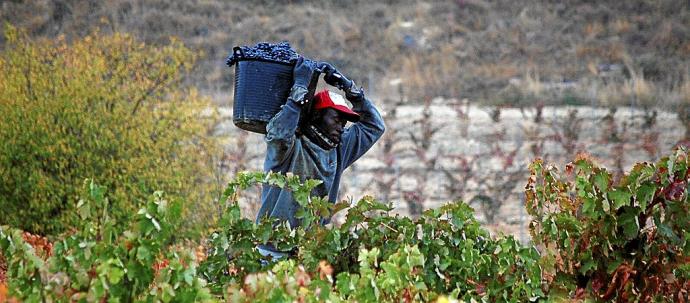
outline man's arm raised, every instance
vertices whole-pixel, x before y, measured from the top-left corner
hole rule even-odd
[[[385,131],[385,124],[380,114],[371,101],[366,98],[362,95],[360,100],[350,100],[353,105],[353,110],[360,115],[360,121],[349,127],[344,133],[340,147],[339,147],[342,158],[343,169],[348,167],[368,151],[383,134]]]
[[[382,136],[385,131],[385,124],[380,114],[371,101],[364,96],[364,92],[362,88],[357,86],[354,82],[346,77],[341,73],[332,65],[326,62],[321,63],[324,74],[324,80],[329,84],[336,87],[345,92],[346,98],[352,103],[354,111],[360,114],[360,121],[349,127],[343,135],[339,150],[343,169],[348,167],[370,149],[377,140]]]
[[[265,164],[265,169],[270,170],[279,165],[291,154],[295,141],[295,133],[299,123],[301,111],[301,107],[309,101],[306,98],[308,87],[315,69],[314,64],[306,61],[300,57],[297,61],[293,70],[293,74],[294,82],[286,103],[282,108],[269,122],[266,127],[267,133],[265,139],[267,146],[267,160]]]

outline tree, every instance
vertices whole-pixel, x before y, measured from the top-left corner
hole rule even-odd
[[[181,73],[192,66],[197,56],[175,39],[165,46],[153,46],[138,42],[127,34],[104,35],[96,32],[69,42],[63,36],[54,41],[28,38],[25,32],[6,24],[5,33],[7,43],[0,57],[0,184],[0,224],[7,224],[38,234],[58,233],[78,223],[76,191],[88,177],[110,188],[111,209],[109,213],[117,219],[123,219],[133,214],[154,190],[165,190],[172,199],[184,198],[188,210],[203,206],[209,195],[205,184],[210,180],[211,170],[202,156],[214,151],[214,142],[204,136],[213,122],[213,115],[203,115],[202,110],[208,107],[208,101],[198,96],[194,89],[185,89],[180,85]]]

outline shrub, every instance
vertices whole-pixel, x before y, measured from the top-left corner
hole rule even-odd
[[[180,83],[180,73],[191,67],[196,56],[174,38],[168,45],[156,47],[144,44],[125,34],[102,35],[97,32],[69,42],[62,38],[56,40],[30,39],[21,31],[7,24],[5,34],[7,43],[0,57],[0,177],[0,224],[6,224],[39,234],[55,234],[77,224],[76,205],[76,192],[85,178],[91,178],[110,189],[110,215],[119,222],[127,222],[126,218],[137,209],[155,189],[165,190],[174,199],[183,197],[192,204],[187,208],[200,207],[207,196],[206,179],[212,172],[200,156],[213,149],[213,141],[203,138],[212,121],[199,115],[208,104],[207,100],[198,96],[193,89],[182,89]],[[196,217],[200,221],[208,221],[203,217]]]
[[[51,301],[85,300],[90,301],[202,301],[223,299],[229,302],[414,302],[418,301],[511,302],[549,301],[687,302],[690,285],[688,198],[689,158],[686,150],[681,149],[655,164],[641,163],[616,182],[605,169],[596,166],[591,159],[581,157],[567,167],[568,178],[561,177],[554,168],[536,160],[531,166],[532,174],[526,188],[528,212],[533,216],[531,231],[536,248],[521,244],[511,237],[490,237],[473,216],[471,207],[461,202],[449,203],[438,209],[428,209],[416,220],[390,214],[390,207],[367,196],[348,209],[345,222],[339,226],[320,226],[320,218],[347,208],[347,203],[332,204],[322,198],[308,196],[319,181],[301,181],[299,176],[261,173],[240,173],[228,186],[221,200],[228,203],[218,227],[209,240],[206,253],[195,259],[190,250],[178,249],[171,244],[181,218],[180,203],[166,200],[159,191],[135,216],[136,225],[118,236],[109,215],[103,187],[87,184],[88,194],[78,205],[78,214],[86,223],[81,229],[55,242],[52,255],[46,256],[24,240],[20,230],[0,227],[0,253],[6,256],[9,297],[31,301],[47,298]],[[298,215],[303,225],[294,229],[270,220],[256,223],[241,216],[238,203],[240,190],[261,183],[289,189],[302,207]],[[256,252],[256,245],[270,242],[280,250],[297,249],[291,259],[275,261]]]
[[[391,302],[432,301],[445,293],[465,300],[527,302],[544,298],[541,282],[540,258],[536,249],[522,245],[511,237],[490,238],[488,233],[473,216],[471,207],[461,202],[449,203],[438,209],[426,210],[418,220],[390,214],[392,208],[367,196],[348,209],[346,220],[341,226],[324,227],[318,224],[320,216],[328,216],[347,207],[347,203],[331,204],[324,199],[309,197],[309,191],[319,183],[310,180],[301,185],[298,176],[257,173],[242,173],[229,184],[224,196],[230,199],[219,228],[210,239],[208,257],[200,266],[200,274],[209,281],[209,289],[233,302],[282,301],[321,302],[327,300],[335,302]],[[303,224],[294,230],[267,220],[257,223],[241,218],[238,203],[239,190],[258,183],[263,183],[290,189],[303,209],[298,215]],[[283,250],[296,247],[297,253],[293,260],[277,262],[262,256],[256,251],[256,245],[269,242]],[[262,268],[260,259],[270,265]]]
[[[630,172],[616,181],[607,170],[598,166],[588,157],[580,157],[566,167],[567,177],[561,176],[553,166],[547,166],[537,160],[530,166],[532,173],[526,189],[526,205],[528,213],[534,217],[530,225],[533,241],[542,248],[545,267],[545,277],[553,296],[560,293],[581,298],[622,302],[636,301],[643,302],[684,302],[689,299],[690,279],[690,226],[688,188],[690,158],[686,150],[680,149],[671,155],[663,158],[656,163],[637,163]]]
[[[52,254],[48,256],[38,253],[37,248],[23,239],[21,230],[0,226],[0,254],[7,256],[7,281],[9,296],[28,302],[158,302],[202,302],[213,301],[204,281],[197,276],[196,269],[197,260],[192,250],[173,245],[173,239],[181,220],[182,203],[168,200],[162,192],[155,192],[136,214],[127,230],[119,234],[115,227],[116,223],[107,210],[109,201],[106,197],[104,187],[88,182],[77,207],[80,219],[86,222],[81,228],[63,237],[54,243]]]

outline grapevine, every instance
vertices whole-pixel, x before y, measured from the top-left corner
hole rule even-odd
[[[87,182],[78,208],[85,225],[54,242],[7,227],[0,227],[0,248],[6,264],[7,284],[0,284],[0,298],[7,300],[64,302],[77,300],[166,301],[187,301],[408,302],[426,301],[449,302],[525,302],[571,300],[629,302],[688,301],[690,285],[690,219],[688,213],[689,156],[686,150],[680,149],[656,163],[639,163],[619,180],[584,154],[566,167],[564,174],[539,160],[533,162],[525,190],[527,211],[532,217],[530,229],[534,246],[520,243],[510,236],[491,236],[477,221],[470,206],[460,201],[424,211],[417,220],[393,214],[391,205],[366,196],[353,204],[342,202],[331,204],[325,199],[308,195],[320,182],[313,180],[301,181],[298,176],[258,172],[239,173],[228,185],[223,195],[223,218],[202,247],[195,243],[179,246],[172,239],[181,219],[179,202],[167,201],[163,193],[157,192],[138,213],[131,228],[118,235],[107,213],[108,203],[106,188]],[[243,189],[261,184],[277,186],[291,191],[302,208],[298,214],[303,225],[296,228],[268,219],[258,222],[242,217],[239,205]],[[280,249],[295,248],[296,254],[288,259],[275,260],[257,253],[256,245],[270,243]],[[341,225],[320,226],[321,218],[346,211],[345,220]]]

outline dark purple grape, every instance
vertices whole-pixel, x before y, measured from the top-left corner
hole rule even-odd
[[[273,44],[265,42],[261,42],[252,47],[248,46],[240,46],[241,51],[234,51],[226,60],[226,65],[231,66],[238,61],[244,59],[258,59],[291,64],[295,62],[300,56],[290,45],[287,41],[283,41],[276,44]],[[311,64],[315,64],[312,60],[307,60]]]

